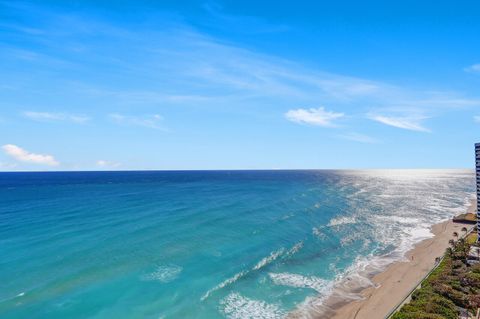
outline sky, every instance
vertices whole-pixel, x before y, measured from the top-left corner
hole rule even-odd
[[[34,170],[251,169],[474,168],[473,144],[480,141],[480,3],[476,1],[109,1],[0,1],[0,171]]]

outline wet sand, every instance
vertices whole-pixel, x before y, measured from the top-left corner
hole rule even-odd
[[[385,271],[377,274],[373,278],[374,287],[370,287],[359,292],[363,299],[349,302],[345,302],[345,300],[335,300],[335,294],[326,300],[328,310],[317,317],[319,318],[348,319],[384,319],[392,309],[404,299],[409,293],[435,265],[435,258],[442,256],[449,245],[448,241],[453,238],[452,233],[456,231],[462,236],[461,228],[466,227],[469,229],[474,226],[470,224],[453,223],[451,220],[433,226],[432,230],[434,237],[423,241],[418,244],[411,250],[407,252],[405,260],[396,262],[387,267]],[[476,208],[475,200],[467,211],[474,212]]]

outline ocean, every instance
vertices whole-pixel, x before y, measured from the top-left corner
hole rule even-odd
[[[357,288],[370,285],[369,276],[404,255],[415,243],[432,236],[429,227],[465,210],[474,193],[474,172],[469,170],[319,170],[273,171],[160,171],[0,173],[0,317],[4,319],[23,318],[156,318],[233,318],[283,318],[293,311],[305,318],[322,307],[325,299],[335,287],[344,287],[345,298],[355,299]]]

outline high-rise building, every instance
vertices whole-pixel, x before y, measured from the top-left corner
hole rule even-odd
[[[476,143],[475,146],[476,169],[476,184],[477,204],[477,242],[480,242],[480,143]]]

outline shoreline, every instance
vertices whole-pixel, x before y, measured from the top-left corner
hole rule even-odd
[[[442,257],[449,245],[448,241],[453,238],[453,231],[462,236],[461,228],[466,227],[470,229],[474,225],[459,223],[454,223],[452,219],[431,226],[431,231],[435,237],[426,239],[418,243],[406,253],[404,259],[391,263],[382,271],[371,276],[372,286],[349,292],[358,295],[350,300],[345,299],[345,292],[334,293],[326,299],[324,304],[312,318],[349,319],[384,319],[410,292],[430,271],[435,265],[435,257]],[[472,199],[466,211],[470,213],[476,211],[476,199]]]

